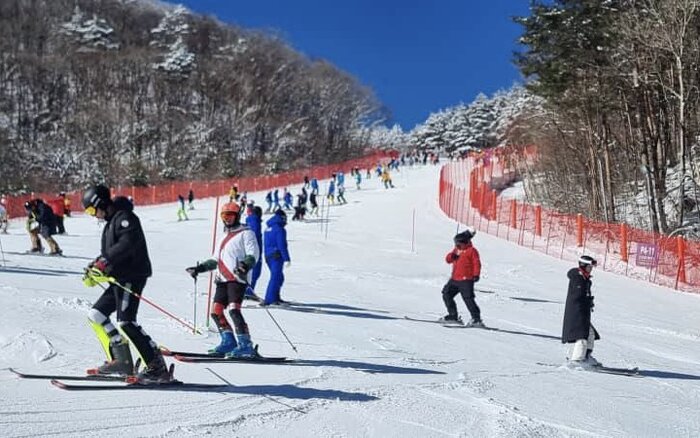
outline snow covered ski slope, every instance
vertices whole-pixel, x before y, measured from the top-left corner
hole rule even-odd
[[[678,292],[596,270],[592,282],[596,305],[593,320],[602,337],[594,356],[609,367],[639,367],[639,377],[559,369],[567,349],[559,342],[569,264],[479,233],[474,239],[484,266],[476,297],[487,329],[456,330],[403,318],[434,319],[445,314],[440,292],[451,271],[444,260],[457,228],[437,207],[438,167],[425,167],[393,174],[395,189],[384,189],[375,177],[364,182],[362,191],[347,188],[348,205],[330,207],[328,229],[321,217],[288,224],[292,262],[281,297],[297,304],[269,310],[299,351],[295,354],[264,309],[243,309],[254,341],[264,356],[286,356],[293,361],[279,364],[176,362],[175,376],[186,383],[211,385],[143,391],[65,391],[51,385],[48,380],[20,379],[6,368],[37,374],[80,374],[105,358],[85,319],[99,288],[86,289],[80,280],[83,267],[98,254],[100,226],[92,217],[76,217],[65,221],[69,235],[56,237],[67,257],[22,255],[30,245],[21,223],[12,222],[9,235],[1,235],[6,264],[0,271],[0,437],[99,437],[305,436],[390,437],[700,437],[700,296]],[[188,222],[176,222],[176,204],[135,208],[144,226],[155,273],[147,285],[144,295],[179,317],[193,321],[193,282],[183,269],[209,255],[214,200],[197,200]],[[215,333],[195,334],[142,302],[139,320],[155,340],[171,350],[203,352],[218,341]],[[204,325],[206,281],[198,282],[197,325]],[[415,252],[411,251],[413,209],[416,213]],[[258,293],[262,295],[269,276],[264,267]],[[462,302],[457,302],[462,317],[469,317]],[[249,196],[263,205],[264,193]]]

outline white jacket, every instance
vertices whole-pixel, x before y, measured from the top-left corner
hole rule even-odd
[[[245,279],[240,278],[234,273],[238,263],[242,261],[248,256],[254,256],[256,263],[260,256],[260,252],[254,232],[246,226],[242,225],[225,233],[218,241],[214,250],[213,258],[217,261],[218,266],[216,276],[216,282],[220,282],[237,281],[241,283],[250,283],[252,276],[252,268],[248,273]]]

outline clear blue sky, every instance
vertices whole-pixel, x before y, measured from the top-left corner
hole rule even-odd
[[[281,35],[296,49],[313,58],[324,58],[357,77],[360,82],[373,88],[378,97],[389,109],[393,116],[391,123],[399,123],[406,131],[425,120],[431,112],[463,102],[470,103],[480,91],[488,95],[501,88],[507,88],[520,79],[520,74],[511,62],[521,28],[510,20],[514,15],[527,15],[529,2],[525,0],[365,0],[349,1],[319,0],[269,0],[247,1],[225,0],[187,0],[170,2],[183,4],[194,12],[216,16],[222,21],[249,28],[270,29]]]

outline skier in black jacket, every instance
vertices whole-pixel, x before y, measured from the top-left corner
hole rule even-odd
[[[101,238],[101,253],[87,268],[83,283],[91,287],[108,280],[108,276],[114,278],[117,282],[111,282],[89,312],[89,320],[109,359],[96,370],[102,374],[122,374],[129,375],[134,373],[133,362],[128,342],[132,342],[147,369],[138,374],[141,381],[167,381],[171,378],[162,355],[154,341],[143,330],[136,321],[140,299],[132,294],[140,296],[152,271],[145,238],[139,219],[133,212],[133,204],[123,197],[115,197],[112,201],[109,189],[103,185],[97,185],[86,190],[83,196],[83,205],[87,214],[106,221]],[[116,311],[117,327],[110,321],[109,316]],[[115,283],[118,283],[131,291],[131,293]]]
[[[600,339],[599,335],[591,323],[591,314],[594,304],[594,298],[591,293],[591,272],[598,262],[592,257],[585,255],[578,259],[578,268],[571,268],[567,274],[569,281],[562,332],[562,343],[569,343],[573,345],[568,359],[574,363],[592,366],[600,366],[601,364],[591,356],[594,345],[594,341]]]

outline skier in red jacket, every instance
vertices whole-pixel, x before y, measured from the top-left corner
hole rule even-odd
[[[444,323],[461,324],[462,321],[458,314],[457,308],[454,298],[459,292],[462,297],[471,315],[471,319],[466,325],[470,327],[483,327],[479,308],[475,302],[474,283],[479,281],[481,266],[479,254],[470,241],[477,232],[469,226],[466,231],[458,234],[454,237],[455,248],[446,255],[446,262],[452,265],[452,274],[450,279],[443,288],[442,295],[448,314],[439,320]]]

